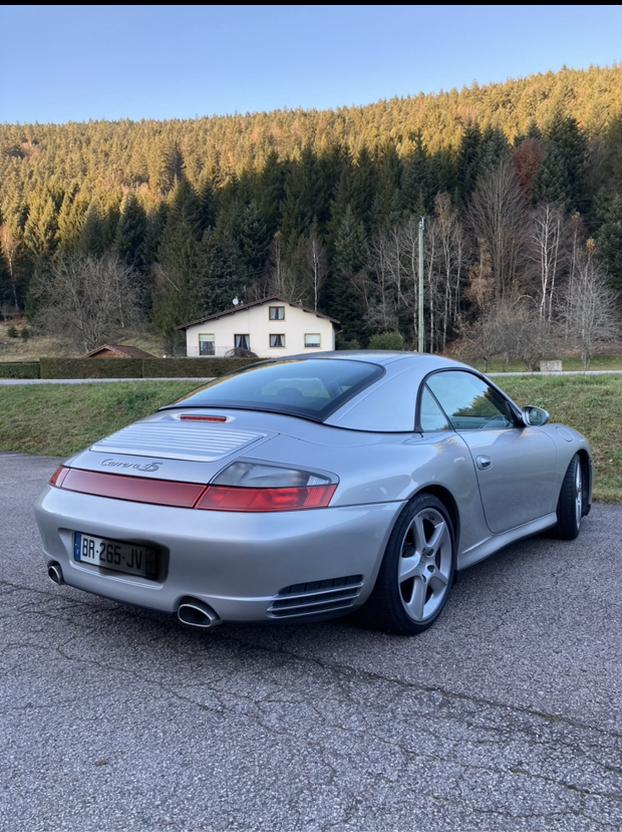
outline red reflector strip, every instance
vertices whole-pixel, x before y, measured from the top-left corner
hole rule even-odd
[[[179,417],[181,421],[213,422],[227,422],[227,416],[211,416],[189,415],[182,415]]]
[[[319,508],[328,506],[336,488],[335,484],[323,486],[273,488],[251,488],[220,486],[209,486],[196,504],[197,509],[224,511],[259,512],[288,511]]]
[[[115,499],[177,507],[192,508],[205,489],[206,485],[190,483],[159,480],[89,471],[71,468],[66,469],[67,473],[60,484],[61,488],[72,491]]]

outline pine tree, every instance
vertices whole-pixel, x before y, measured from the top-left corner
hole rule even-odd
[[[243,274],[239,277],[250,284],[260,280],[263,274],[268,253],[269,241],[265,225],[255,202],[250,202],[238,215],[232,238],[239,252]]]
[[[285,165],[280,161],[276,152],[271,150],[267,157],[263,168],[258,178],[257,191],[256,197],[260,214],[263,218],[266,229],[266,234],[270,240],[282,222],[282,205],[285,195],[284,185],[285,181]]]
[[[535,187],[535,201],[548,202],[560,202],[569,213],[577,211],[583,216],[587,215],[591,208],[587,185],[587,158],[588,152],[586,138],[581,132],[575,119],[571,117],[556,116],[547,133],[545,147],[546,152]]]
[[[199,209],[199,224],[202,232],[205,230],[213,227],[216,221],[217,211],[217,195],[215,189],[213,179],[207,178],[202,181],[199,187],[198,193]]]
[[[194,273],[195,277],[192,288],[192,304],[197,316],[223,311],[230,306],[235,297],[243,301],[245,288],[242,276],[244,266],[241,261],[239,251],[230,238],[215,229],[204,232],[202,239],[197,248]]]
[[[365,229],[369,231],[373,224],[373,210],[377,186],[377,177],[376,166],[371,154],[367,148],[363,147],[359,153],[352,171],[352,199],[351,203],[354,215],[360,219]],[[317,202],[316,211],[312,216],[317,216]],[[309,228],[308,224],[305,231]]]
[[[429,159],[421,131],[419,131],[411,136],[412,150],[404,160],[403,167],[401,188],[402,192],[402,205],[405,213],[421,216],[429,212],[431,205],[432,192]]]
[[[362,223],[356,219],[350,206],[347,206],[344,216],[338,228],[334,245],[333,271],[332,278],[324,293],[324,307],[331,316],[339,320],[342,339],[349,341],[366,341],[366,337],[361,292],[356,283],[367,262],[368,253],[365,231]]]
[[[479,174],[486,172],[497,167],[499,163],[507,159],[510,154],[509,144],[506,137],[502,131],[498,128],[488,127],[482,132],[478,154],[478,168]]]
[[[98,257],[102,256],[105,250],[104,239],[104,232],[105,222],[100,209],[94,200],[89,206],[79,235],[76,248],[79,253]]]
[[[57,241],[57,232],[56,209],[52,196],[47,192],[40,192],[35,195],[29,206],[28,215],[24,229],[24,241],[34,260],[44,257],[50,257],[55,252]]]
[[[144,209],[132,190],[127,196],[123,204],[116,231],[115,245],[114,247],[121,260],[129,266],[144,274],[146,270],[146,250],[147,218]]]
[[[598,236],[599,251],[606,264],[611,280],[611,284],[622,300],[622,195],[616,194],[611,201],[605,213],[604,220]]]
[[[480,172],[480,166],[482,134],[478,125],[471,123],[464,128],[458,151],[457,174],[457,193],[460,201],[465,205],[473,191]]]
[[[389,145],[380,152],[377,163],[379,167],[377,190],[374,200],[373,211],[373,226],[375,230],[384,231],[398,222],[401,208],[400,203],[400,192],[401,162],[394,145]]]
[[[153,143],[148,158],[148,175],[150,188],[156,194],[165,195],[169,193],[182,178],[183,170],[183,160],[179,146],[176,142],[171,142],[165,138],[161,138]]]
[[[314,216],[318,215],[323,210],[322,199],[322,186],[317,158],[311,149],[307,147],[302,152],[300,160],[289,166],[285,179],[284,192],[284,199],[281,207],[282,217],[281,229],[285,238],[289,240],[295,240],[309,228]]]
[[[157,265],[155,272],[153,307],[154,320],[159,329],[169,338],[173,337],[176,327],[195,315],[193,298],[194,294],[194,286],[197,280],[197,256],[198,236],[200,232],[200,205],[196,195],[186,178],[182,177],[177,184],[171,198],[157,253]]]

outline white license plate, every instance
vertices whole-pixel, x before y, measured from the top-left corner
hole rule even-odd
[[[153,579],[157,578],[157,554],[154,550],[144,546],[107,539],[81,533],[74,532],[74,559],[80,562],[93,564],[111,570]]]

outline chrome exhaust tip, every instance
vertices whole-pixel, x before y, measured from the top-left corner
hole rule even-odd
[[[54,583],[58,585],[63,585],[64,581],[61,568],[59,564],[55,563],[51,563],[48,567],[48,576]]]
[[[220,623],[221,621],[217,615],[209,606],[198,600],[192,599],[187,599],[178,605],[177,614],[178,620],[183,624],[190,627],[202,629],[208,629]]]

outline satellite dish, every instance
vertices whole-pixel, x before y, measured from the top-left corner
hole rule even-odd
[[[240,302],[238,297],[237,296],[233,299],[232,304],[235,306],[239,305]]]

